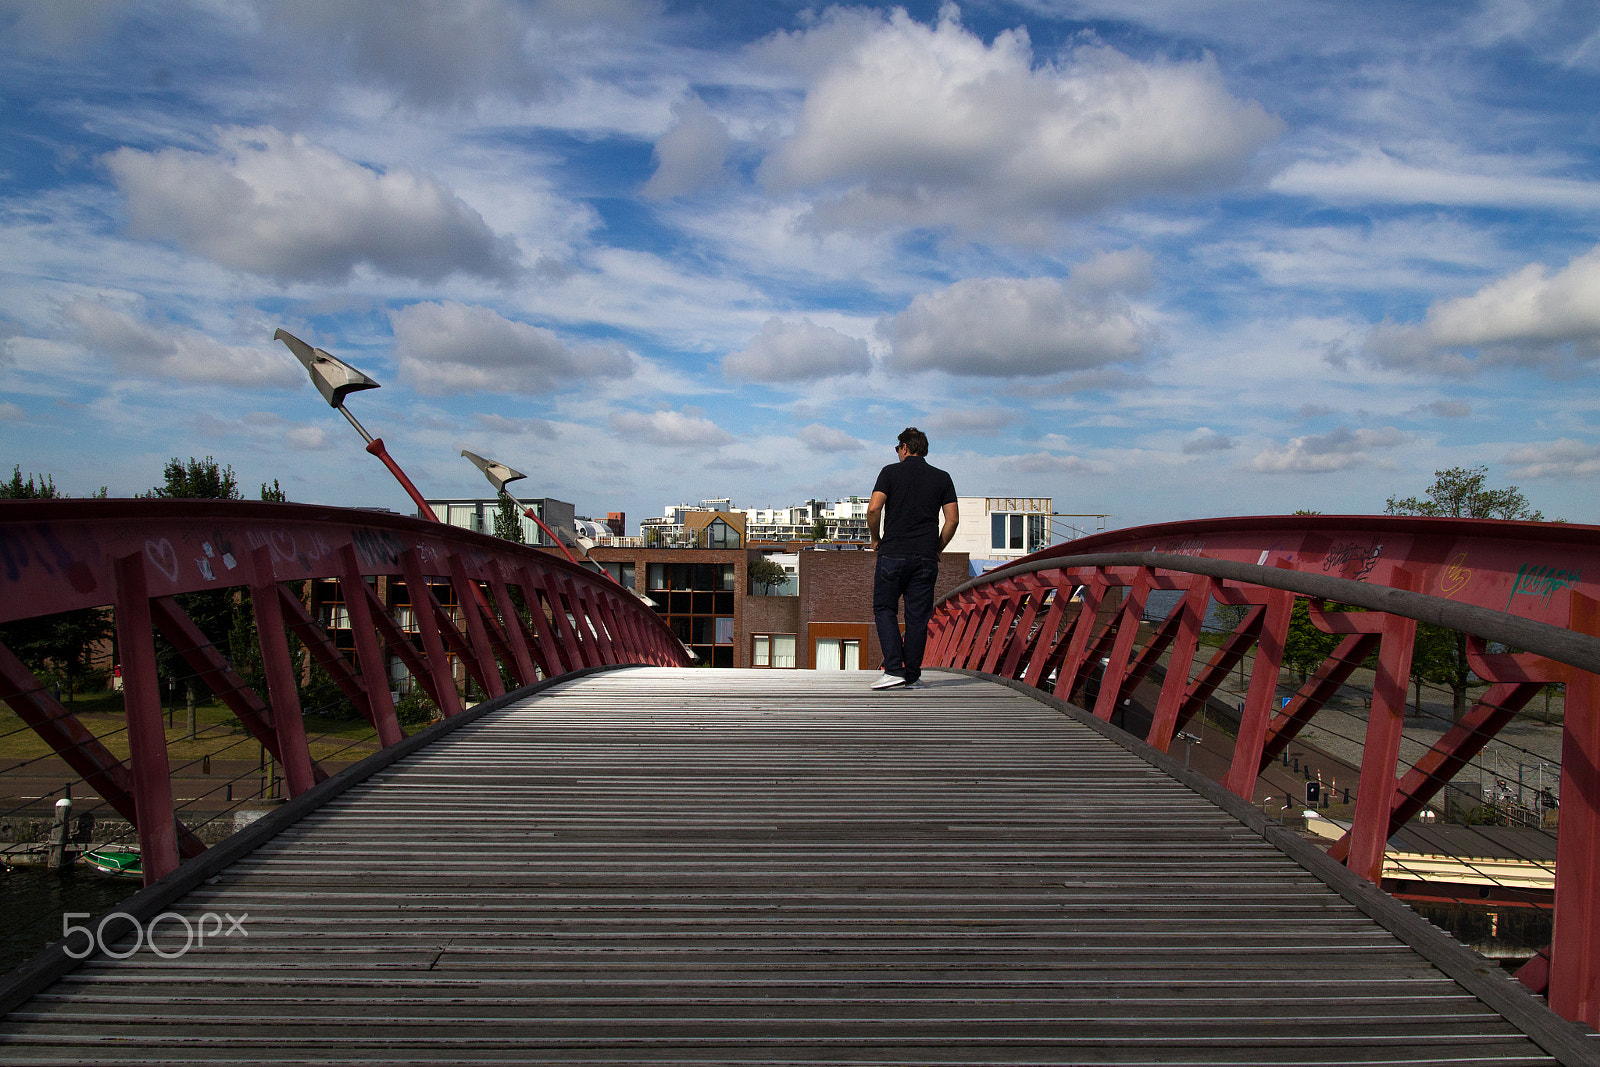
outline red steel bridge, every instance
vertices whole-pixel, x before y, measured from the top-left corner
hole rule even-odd
[[[967,582],[936,610],[927,688],[873,695],[852,677],[698,670],[652,609],[603,575],[503,540],[384,513],[283,504],[181,501],[29,501],[0,504],[0,624],[88,608],[113,612],[130,757],[120,760],[9,650],[0,645],[0,697],[103,802],[137,828],[147,887],[121,908],[127,939],[53,946],[0,986],[0,1046],[9,1062],[293,1062],[309,1048],[348,1061],[812,1062],[1595,1063],[1600,1008],[1600,528],[1558,524],[1319,515],[1220,519],[1105,533],[1057,546]],[[1565,686],[1551,946],[1510,981],[1379,891],[1386,845],[1551,683]],[[207,848],[176,798],[156,666],[159,633],[282,769],[289,801],[254,826]],[[1371,687],[1349,832],[1323,852],[1276,828],[1254,803],[1260,776],[1353,684]],[[1399,756],[1418,624],[1460,633],[1483,694],[1409,767]],[[372,726],[381,752],[331,776],[310,754],[291,635]],[[1252,666],[1222,772],[1208,782],[1167,754],[1244,660]],[[185,595],[218,590],[251,612],[265,691],[256,691],[183,607]],[[269,931],[178,959],[155,919],[241,906],[246,900]],[[1296,689],[1281,668],[1297,598],[1335,649]],[[398,661],[444,718],[406,737],[390,693]],[[306,607],[305,581],[336,582],[355,648],[340,647]],[[373,859],[405,851],[431,843],[392,878]],[[1234,607],[1225,633],[1204,633],[1214,605]],[[381,588],[403,583],[411,605],[403,618]],[[284,1037],[291,1015],[316,1036]]]

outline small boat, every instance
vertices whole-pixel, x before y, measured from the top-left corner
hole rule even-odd
[[[143,875],[140,854],[136,847],[120,846],[103,846],[84,853],[80,858],[100,874],[110,877],[134,879],[142,879]]]

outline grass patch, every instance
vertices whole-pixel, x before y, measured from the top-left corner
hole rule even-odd
[[[196,737],[189,739],[186,707],[168,709],[170,725],[166,731],[169,760],[176,766],[210,756],[215,759],[251,759],[259,756],[259,744],[237,721],[232,710],[218,700],[196,705]],[[128,739],[120,692],[63,700],[63,704],[117,759],[129,760]],[[313,759],[357,759],[371,749],[349,748],[352,742],[375,739],[375,731],[364,719],[333,720],[309,714],[304,721]],[[7,707],[0,711],[0,760],[33,759],[53,754],[49,745]]]

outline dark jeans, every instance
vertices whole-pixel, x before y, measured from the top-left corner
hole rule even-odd
[[[873,611],[883,659],[884,673],[902,676],[909,682],[918,681],[927,640],[927,628],[932,612],[939,560],[928,557],[900,557],[879,554],[876,561],[873,594]],[[903,640],[897,622],[900,600],[904,598],[905,631]]]

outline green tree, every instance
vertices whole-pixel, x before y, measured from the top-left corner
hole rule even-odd
[[[25,482],[19,465],[15,465],[12,479],[8,482],[0,482],[0,499],[56,499],[62,496],[53,484],[53,479],[47,475],[36,475],[30,472]]]
[[[1518,487],[1512,486],[1502,489],[1486,489],[1488,468],[1482,465],[1473,468],[1457,467],[1435,472],[1435,480],[1426,491],[1426,498],[1387,498],[1386,514],[1466,518],[1543,521],[1542,513],[1532,508]]]
[[[0,640],[45,684],[65,690],[70,698],[80,684],[92,674],[90,660],[94,646],[112,632],[108,613],[102,608],[88,608],[16,621],[0,626]],[[30,473],[24,481],[20,466],[14,466],[13,477],[7,482],[0,482],[0,499],[58,499],[63,497],[49,476]]]
[[[1543,521],[1543,514],[1533,508],[1518,487],[1487,489],[1488,467],[1457,467],[1435,471],[1435,481],[1427,488],[1425,497],[1387,498],[1387,514],[1462,518]],[[1465,634],[1419,622],[1411,672],[1417,706],[1420,712],[1420,689],[1423,682],[1446,686],[1452,691],[1452,720],[1459,722],[1466,712],[1470,690],[1475,681],[1466,656]]]
[[[494,536],[520,544],[526,543],[523,528],[523,517],[514,500],[509,494],[501,491],[498,498],[497,509],[494,516]]]
[[[765,556],[759,556],[751,562],[748,569],[749,578],[753,586],[761,590],[762,595],[769,594],[771,590],[785,583],[788,577],[787,573],[781,564]]]
[[[148,497],[164,499],[242,499],[232,466],[222,466],[210,455],[201,460],[191,456],[187,462],[172,457],[163,470],[163,482],[149,490]],[[229,589],[178,595],[176,599],[187,615],[214,644],[225,635],[231,650],[237,612],[249,610]],[[192,739],[196,733],[196,705],[198,676],[170,643],[157,639],[158,676],[167,680],[169,689],[180,685],[185,693],[188,735]]]
[[[241,499],[236,477],[231,466],[222,467],[211,455],[199,460],[191,456],[186,464],[175,457],[168,462],[163,472],[164,482],[150,490],[149,497],[168,499]]]
[[[814,541],[822,541],[828,539],[828,528],[824,519],[819,516],[814,521],[810,533],[810,539]]]
[[[274,479],[270,487],[263,482],[260,489],[260,500],[267,502],[287,502],[287,497],[280,485],[278,479]]]
[[[1311,672],[1320,667],[1337,646],[1343,635],[1328,634],[1315,626],[1310,617],[1308,599],[1297,596],[1293,603],[1290,622],[1284,645],[1283,665],[1294,670],[1302,684]],[[1329,605],[1330,609],[1337,610],[1337,606]]]

